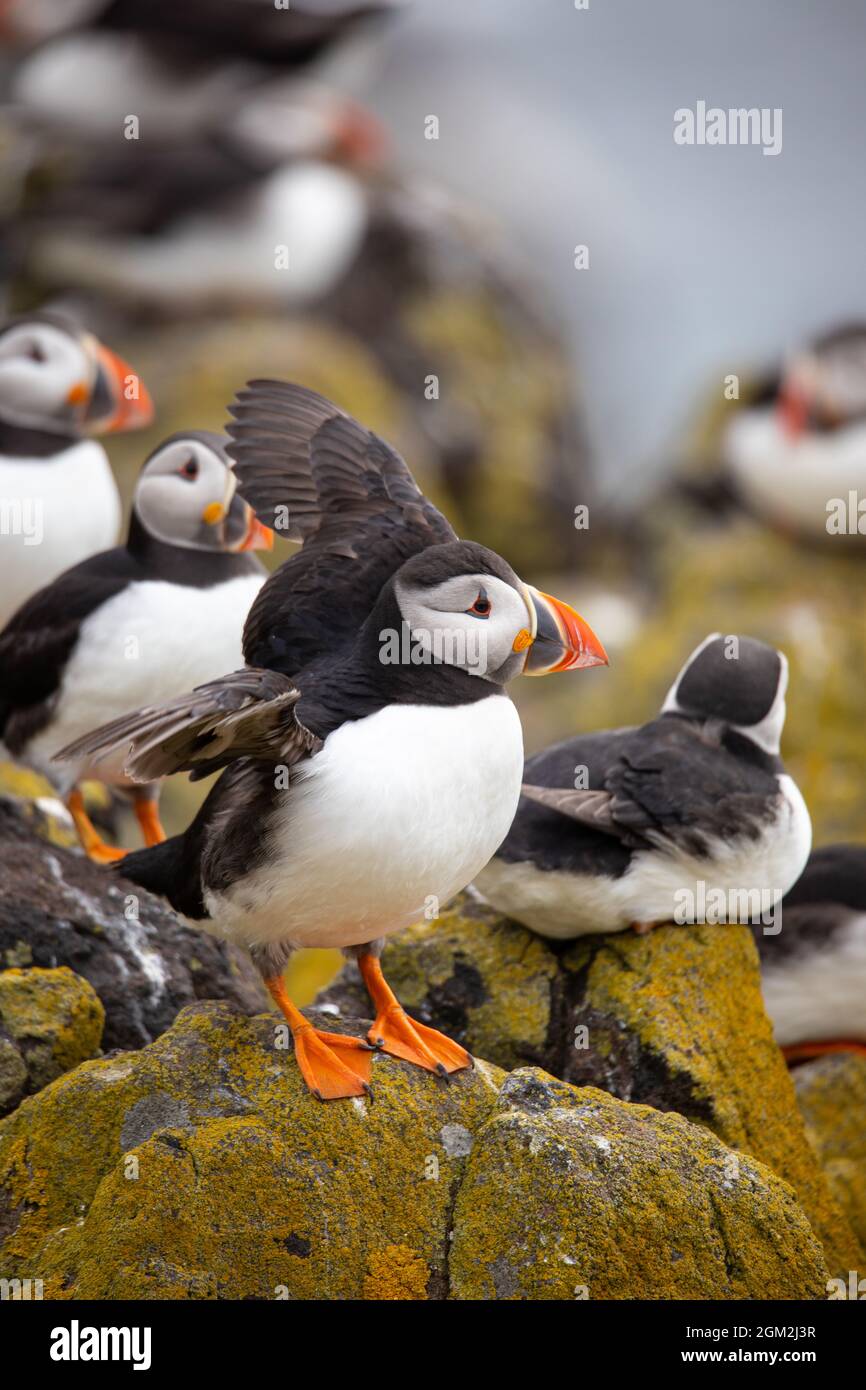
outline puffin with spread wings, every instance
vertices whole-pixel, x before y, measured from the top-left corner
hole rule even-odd
[[[523,763],[521,722],[504,686],[519,673],[540,674],[606,664],[605,649],[574,609],[522,582],[503,558],[479,544],[458,540],[448,522],[422,495],[402,458],[384,442],[322,396],[290,383],[256,380],[238,395],[229,431],[239,490],[265,524],[303,545],[264,585],[251,609],[244,633],[245,668],[173,701],[126,716],[80,740],[60,756],[99,758],[127,748],[126,771],[143,782],[184,770],[196,778],[224,769],[186,833],[126,857],[120,870],[129,880],[168,898],[174,908],[212,932],[248,947],[293,1033],[298,1064],[311,1091],[321,1099],[362,1095],[369,1087],[371,1051],[376,1047],[443,1076],[471,1065],[470,1054],[445,1036],[408,1018],[384,978],[378,961],[384,937],[434,910],[471,881],[506,836],[519,800]],[[281,973],[294,947],[335,946],[356,957],[377,1015],[366,1040],[315,1030],[287,996]]]

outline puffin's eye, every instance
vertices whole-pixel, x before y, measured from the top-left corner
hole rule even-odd
[[[29,360],[39,363],[44,363],[46,359],[45,353],[39,343],[34,341],[27,344],[26,354]]]
[[[483,588],[479,593],[473,604],[466,612],[472,616],[485,619],[489,617],[492,609],[492,605]]]
[[[179,474],[187,480],[194,480],[198,477],[199,469],[198,463],[195,457],[191,456],[178,470]]]

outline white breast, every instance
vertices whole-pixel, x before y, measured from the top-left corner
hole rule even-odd
[[[774,963],[771,955],[762,965],[762,991],[767,1012],[773,1023],[776,1038],[781,1046],[808,1041],[828,1041],[836,1039],[866,1039],[866,913],[855,916],[827,942],[816,944],[813,950]]]
[[[268,865],[251,873],[225,893],[205,898],[213,919],[209,928],[242,944],[286,940],[297,946],[345,946],[367,942],[435,913],[476,874],[506,836],[517,806],[523,766],[522,728],[510,699],[497,695],[460,707],[389,706],[361,720],[344,725],[328,737],[321,752],[306,764],[302,780],[293,783],[267,834]]]
[[[120,500],[106,454],[97,441],[83,440],[47,459],[25,459],[0,456],[0,627],[4,625],[29,596],[55,579],[61,572],[91,555],[115,545],[121,518]]]
[[[26,759],[56,781],[93,775],[104,781],[121,784],[125,753],[92,767],[52,764],[51,755],[69,742],[139,706],[163,702],[243,666],[241,644],[245,618],[265,576],[254,573],[203,590],[154,580],[132,584],[84,620],[77,644],[65,670],[51,726],[33,740],[26,750]]]
[[[688,904],[698,909],[698,919],[726,921],[748,920],[748,908],[756,904],[759,911],[772,909],[801,874],[811,849],[811,823],[803,797],[790,776],[779,776],[778,815],[757,840],[746,838],[714,843],[705,857],[658,849],[634,854],[627,872],[616,878],[543,870],[528,863],[510,863],[496,858],[479,877],[475,886],[493,906],[544,936],[559,939],[624,930],[635,922],[693,921]],[[723,899],[725,916],[715,915],[719,900]]]
[[[742,411],[733,421],[726,435],[725,450],[727,461],[741,493],[756,512],[798,532],[827,537],[827,503],[836,497],[847,503],[850,490],[866,496],[866,426],[857,423],[825,435],[806,433],[793,440],[785,434],[774,409]]]

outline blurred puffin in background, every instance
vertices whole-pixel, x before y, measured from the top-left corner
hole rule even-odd
[[[323,51],[358,25],[399,8],[406,0],[289,0],[184,0],[181,5],[174,0],[5,0],[0,15],[0,43],[13,47],[26,47],[74,31],[114,31],[184,42],[211,58],[243,58],[266,64],[302,65],[316,59]]]
[[[70,740],[142,703],[158,703],[241,664],[241,633],[250,607],[265,578],[265,569],[249,550],[271,546],[273,538],[238,493],[222,437],[204,432],[185,432],[166,439],[146,460],[136,486],[126,545],[91,556],[30,597],[0,632],[0,739],[12,757],[35,768],[55,784],[65,797],[84,850],[100,863],[117,858],[124,852],[104,844],[87,816],[78,784],[91,774],[115,789],[128,789],[147,845],[165,839],[157,812],[159,785],[133,787],[122,773],[122,757],[92,770],[85,759],[61,767],[51,759]]]
[[[27,52],[11,73],[7,121],[22,164],[18,214],[7,235],[12,286],[74,289],[109,325],[148,326],[157,361],[164,357],[154,339],[182,324],[196,392],[195,363],[212,357],[225,365],[227,391],[240,371],[299,375],[329,395],[344,396],[411,447],[426,487],[452,509],[459,528],[510,554],[521,567],[560,571],[584,563],[602,536],[601,512],[575,545],[575,509],[595,503],[588,444],[574,389],[574,367],[555,316],[486,212],[396,168],[381,126],[363,106],[329,89],[326,62],[358,54],[353,35],[377,31],[362,19],[397,14],[401,5],[237,5],[133,5],[109,7],[98,24]],[[266,34],[276,27],[286,44],[254,37],[259,14]],[[313,62],[299,61],[313,32],[321,35]],[[249,325],[252,315],[267,323],[275,347]]]
[[[742,511],[796,541],[839,544],[840,538],[850,538],[855,546],[866,544],[866,322],[837,327],[790,355],[782,371],[743,381],[742,404],[720,411],[716,403],[697,424],[699,442],[673,486],[673,493],[697,506],[713,523]]]
[[[7,320],[0,329],[0,497],[3,507],[0,529],[0,623],[5,622],[24,600],[74,563],[115,543],[121,520],[120,501],[106,452],[90,435],[143,427],[151,421],[154,409],[145,386],[126,363],[94,337],[57,313],[39,312]]]
[[[824,540],[851,533],[866,544],[866,323],[856,323],[834,330],[790,357],[772,398],[738,411],[723,437],[723,460],[736,495],[748,510],[773,525],[798,537]],[[838,498],[847,509],[851,492],[863,499],[862,528],[851,529],[834,530],[828,504]]]
[[[803,873],[782,902],[781,932],[767,935],[757,928],[755,935],[761,960],[763,996],[779,1044],[792,1064],[831,1052],[852,1051],[866,1055],[866,845],[835,844],[814,849]]]
[[[669,692],[659,717],[644,726],[577,735],[528,759],[520,803],[510,832],[474,885],[492,906],[543,936],[558,939],[703,920],[747,920],[773,911],[804,868],[811,844],[810,816],[797,786],[785,772],[780,755],[788,672],[785,655],[754,639],[712,634],[692,653]]]

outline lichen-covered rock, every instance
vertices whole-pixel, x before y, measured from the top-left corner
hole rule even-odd
[[[752,1154],[791,1184],[822,1245],[833,1273],[855,1267],[863,1254],[817,1163],[806,1137],[789,1075],[763,1006],[757,950],[749,927],[704,925],[697,927],[662,927],[644,937],[629,933],[575,942],[562,960],[572,979],[568,1023],[574,1044],[563,1072],[568,1079],[586,1084],[590,1080],[625,1098],[676,1110],[708,1126],[729,1146]]]
[[[484,1061],[446,1081],[382,1054],[373,1057],[373,1098],[322,1104],[306,1091],[277,1016],[244,1017],[223,1002],[189,1006],[162,1037],[141,1051],[85,1063],[26,1100],[0,1126],[0,1264],[6,1277],[41,1277],[46,1298],[306,1299],[576,1298],[658,1298],[821,1297],[828,1275],[820,1248],[790,1188],[754,1159],[730,1151],[716,1137],[684,1120],[555,1081],[537,1070],[504,1074]],[[337,1024],[361,1035],[365,1023]]]
[[[245,955],[182,923],[157,899],[39,832],[33,820],[39,809],[0,797],[0,968],[36,966],[50,969],[64,964],[91,983],[105,1009],[104,1047],[138,1047],[160,1035],[184,1005],[199,998],[227,998],[252,1011],[263,1006],[265,998],[258,974]]]
[[[475,1134],[495,1103],[502,1074],[481,1062],[448,1083],[406,1063],[377,1055],[373,1060],[374,1099],[322,1104],[307,1092],[276,1016],[243,1017],[222,1002],[189,1007],[157,1042],[143,1050],[85,1064],[28,1100],[0,1126],[0,1266],[8,1277],[34,1270],[44,1279],[46,1298],[441,1298],[446,1292],[451,1209]]]
[[[807,1133],[815,1148],[837,1200],[847,1215],[862,1244],[866,1249],[866,1056],[849,1052],[824,1056],[796,1068],[793,1075],[797,1098],[806,1124]]]
[[[586,938],[556,948],[466,898],[434,922],[419,924],[387,944],[384,960],[385,972],[408,1011],[508,1069],[530,1062],[573,1084],[600,1087],[618,1098],[676,1111],[714,1131],[725,1144],[752,1154],[792,1185],[826,1251],[832,1271],[852,1269],[863,1257],[808,1143],[792,1086],[761,1001],[758,957],[747,927],[660,928],[644,937],[629,933]],[[319,999],[348,1013],[364,1012],[356,968],[350,965]]]
[[[0,1053],[0,1112],[13,1106],[23,1093],[36,1091],[99,1052],[104,1024],[104,1010],[98,997],[88,982],[65,967],[54,969],[11,969],[0,972],[0,1027],[18,1055],[24,1068],[23,1082],[18,1095],[9,1094],[3,1106],[3,1076],[10,1080],[17,1072],[8,1056],[5,1068]]]
[[[478,1134],[456,1202],[450,1271],[453,1297],[464,1299],[797,1299],[826,1297],[827,1272],[821,1250],[790,1188],[762,1164],[728,1149],[713,1136],[676,1115],[623,1103],[596,1089],[576,1089],[532,1069],[514,1073],[505,1081],[495,1113]]]

